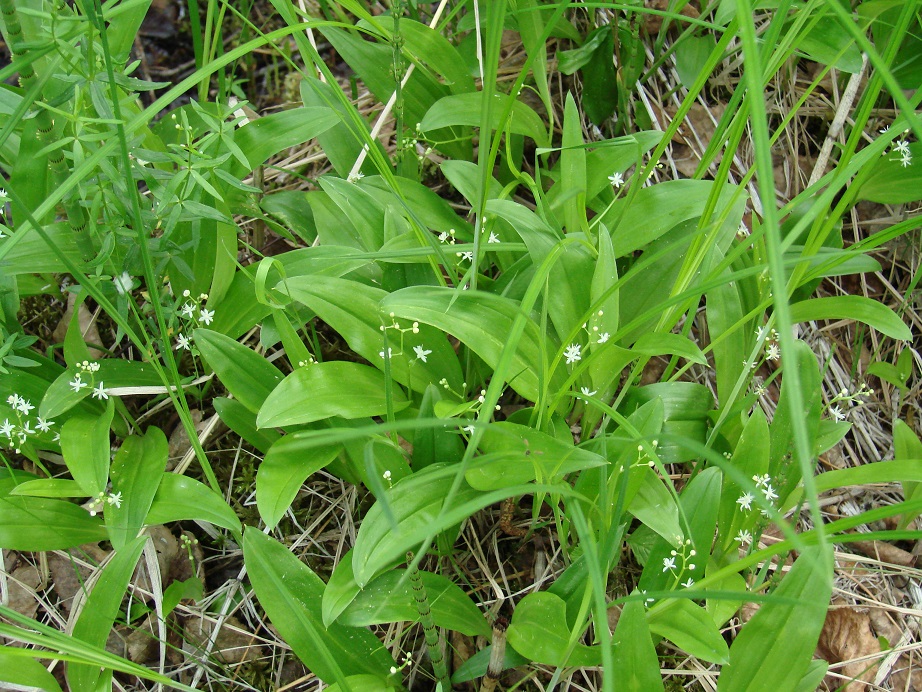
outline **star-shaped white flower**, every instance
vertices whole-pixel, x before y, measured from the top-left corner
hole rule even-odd
[[[846,417],[846,413],[838,406],[832,406],[829,410],[830,415],[838,422],[844,421]]]
[[[180,313],[185,317],[191,319],[193,314],[196,307],[194,303],[188,302],[180,308]]]
[[[564,356],[568,365],[581,360],[581,346],[578,344],[571,344],[564,350]]]
[[[110,493],[107,498],[107,503],[114,506],[119,509],[121,508],[122,496],[122,492],[120,491],[117,493]]]
[[[686,588],[690,588],[694,586],[695,582],[692,578],[689,577],[686,581],[681,584],[682,586]]]
[[[214,310],[208,310],[203,307],[200,311],[199,317],[200,321],[206,325],[210,325],[213,320],[214,314],[215,314]]]
[[[623,176],[620,172],[616,172],[611,175],[608,178],[612,186],[618,189],[624,184],[624,180]]]
[[[46,420],[38,416],[36,425],[37,429],[45,433],[49,431],[54,422]]]
[[[602,332],[604,333],[599,334],[597,341],[598,344],[601,344],[605,343],[609,340],[610,336],[611,335],[607,332]]]
[[[427,362],[427,356],[433,352],[426,349],[422,345],[418,345],[413,347],[413,349],[418,359],[425,363]]]
[[[776,499],[779,497],[770,484],[766,484],[762,489],[762,492],[766,500],[770,502]]]
[[[752,479],[758,487],[769,484],[772,478],[767,474],[762,475],[753,475]]]
[[[909,144],[906,140],[902,139],[892,143],[892,150],[899,153],[904,156],[910,155]]]
[[[752,503],[755,498],[751,493],[747,492],[739,497],[736,501],[741,507],[743,509],[747,510],[747,511],[751,509]]]
[[[75,375],[74,380],[68,383],[72,389],[74,393],[78,392],[82,389],[87,387],[90,385],[87,383],[82,381],[80,373]]]
[[[104,388],[103,382],[100,382],[94,389],[92,393],[92,397],[99,400],[108,400],[109,396],[108,392]]]
[[[29,412],[35,408],[30,402],[22,397],[20,396],[15,408],[25,415],[29,415]]]
[[[501,242],[499,238],[496,234],[495,232],[491,232],[488,239],[488,244],[492,244],[499,243]]]
[[[11,438],[15,432],[16,426],[10,423],[8,419],[5,419],[2,425],[0,425],[0,434],[1,434],[8,438]]]
[[[584,386],[585,387],[581,387],[581,393],[586,396],[593,396],[597,394],[597,390],[595,391],[590,391],[589,388]]]
[[[740,530],[734,540],[744,546],[750,545],[752,541],[752,537],[751,533],[747,530]]]
[[[185,335],[180,332],[177,336],[177,340],[175,350],[190,350],[191,342],[189,338]]]
[[[667,558],[663,558],[663,572],[675,569],[675,557],[669,557]]]

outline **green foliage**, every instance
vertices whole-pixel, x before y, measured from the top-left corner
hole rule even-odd
[[[886,305],[858,295],[813,296],[822,279],[880,269],[865,252],[920,226],[917,215],[850,247],[842,226],[859,201],[900,204],[919,200],[919,99],[900,90],[918,84],[918,3],[861,2],[855,19],[837,3],[786,3],[771,12],[726,0],[700,17],[632,2],[602,4],[595,27],[562,2],[458,3],[427,26],[422,3],[393,2],[384,16],[353,0],[320,4],[325,18],[301,17],[290,3],[272,0],[283,27],[220,53],[222,5],[190,6],[197,70],[175,87],[139,80],[128,53],[150,2],[64,3],[0,0],[4,35],[20,85],[0,91],[0,166],[4,179],[0,233],[0,548],[21,551],[61,550],[108,540],[113,552],[86,586],[66,637],[21,617],[1,629],[37,649],[0,649],[0,678],[13,685],[59,689],[36,658],[66,656],[72,689],[112,689],[114,671],[141,672],[103,650],[152,527],[179,521],[205,523],[212,539],[241,546],[248,583],[268,620],[311,673],[336,690],[401,690],[402,669],[369,626],[419,622],[443,690],[448,683],[441,628],[490,639],[502,630],[483,615],[483,592],[462,581],[455,540],[464,524],[494,503],[531,498],[530,533],[552,531],[565,569],[554,582],[515,601],[503,666],[551,666],[551,688],[573,667],[602,667],[602,689],[662,689],[660,642],[721,667],[719,689],[800,689],[814,684],[826,669],[810,662],[832,590],[831,544],[876,513],[823,524],[817,494],[858,483],[900,482],[906,502],[878,513],[899,518],[899,537],[922,509],[921,445],[907,424],[894,423],[895,459],[816,474],[815,460],[851,431],[842,409],[870,393],[863,382],[823,398],[820,363],[794,325],[819,320],[844,320],[898,342],[913,337],[903,318]],[[792,61],[810,60],[851,74],[865,70],[863,54],[871,61],[867,87],[849,117],[834,168],[786,205],[775,205],[771,147],[795,113],[768,119],[762,85]],[[277,538],[300,520],[302,487],[320,473],[359,487],[358,533],[327,581]],[[254,119],[224,96],[233,61],[290,39],[302,55],[301,104]],[[743,72],[723,85],[728,103],[695,175],[669,180],[653,172],[718,64],[727,58]],[[192,408],[211,408],[257,459],[242,456],[238,476],[255,485],[255,512],[217,475],[194,427]],[[55,292],[62,273],[75,302],[61,352],[38,353],[22,305]],[[266,190],[261,168],[278,154],[314,140],[332,167],[305,190]],[[320,35],[368,92],[394,114],[396,145],[391,152],[316,51]],[[647,83],[666,59],[675,63],[681,105],[664,132],[649,123]],[[241,266],[242,230],[250,220],[301,247]],[[907,394],[914,371],[908,346],[865,370]],[[165,618],[186,598],[202,599],[203,583],[197,577],[166,587],[157,615]],[[192,446],[180,466],[169,466],[165,411],[177,416]],[[91,344],[80,314],[92,304],[112,327],[115,343]],[[885,99],[901,111],[890,130],[865,141],[873,110]],[[744,133],[751,134],[756,165],[738,181],[729,171]],[[761,605],[729,645],[720,631],[743,602]],[[487,671],[487,648],[455,675],[464,681]],[[505,42],[519,37],[525,62],[501,65]],[[804,503],[814,528],[785,522],[783,514]],[[759,537],[774,522],[787,539],[759,550]],[[781,394],[772,417],[757,404],[770,390]],[[165,111],[196,85],[200,98]],[[414,649],[412,628],[393,647]],[[550,37],[559,38],[556,63],[547,58]],[[580,79],[559,94],[560,73]],[[772,566],[797,551],[787,574]],[[165,89],[148,107],[138,96]]]

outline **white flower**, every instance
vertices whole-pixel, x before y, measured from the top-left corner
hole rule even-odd
[[[584,386],[585,387],[581,387],[581,393],[586,396],[593,396],[597,394],[597,390],[595,391],[590,391],[589,388]]]
[[[203,307],[200,311],[199,317],[200,321],[206,325],[210,325],[213,320],[214,314],[214,310],[208,310]]]
[[[473,434],[475,431],[475,426],[471,425],[463,426],[462,430],[469,434]]]
[[[616,172],[611,175],[608,178],[612,186],[619,190],[624,183],[623,175],[619,172]]]
[[[80,390],[89,386],[89,384],[82,381],[80,373],[75,375],[74,380],[68,383],[75,393],[79,392]]]
[[[100,382],[95,388],[92,393],[92,397],[101,400],[106,400],[109,398],[109,394],[107,392],[104,388],[103,382]]]
[[[752,479],[758,487],[769,484],[771,480],[770,476],[768,474],[760,475],[753,475]]]
[[[7,192],[2,188],[0,188],[0,204],[5,204],[9,199]]]
[[[110,493],[106,500],[109,505],[113,505],[117,508],[121,509],[122,495],[121,490],[117,493]]]
[[[195,304],[190,302],[191,303],[185,303],[180,310],[180,312],[184,317],[188,318],[192,318],[192,316],[196,307]]]
[[[844,421],[846,417],[846,413],[838,406],[832,406],[829,410],[830,414],[836,422]]]
[[[780,347],[775,343],[771,343],[766,346],[765,351],[765,355],[767,360],[772,361],[780,359]]]
[[[347,178],[347,182],[351,183],[355,183],[360,179],[364,178],[364,174],[360,171],[353,174],[349,174]]]
[[[902,167],[909,167],[912,163],[912,155],[907,153],[901,157],[900,162]]]
[[[389,347],[387,350],[387,358],[391,358],[393,354],[392,353],[392,348]],[[378,354],[382,359],[385,358],[385,354],[383,350]]]
[[[744,546],[750,545],[752,541],[752,537],[751,533],[747,530],[740,530],[734,540]]]
[[[190,339],[185,335],[180,332],[177,336],[177,340],[175,350],[190,350]]]
[[[491,232],[488,239],[488,244],[500,243],[501,242],[499,238],[496,234],[495,232]]]
[[[670,570],[675,569],[675,557],[669,557],[663,559],[663,572]]]
[[[741,507],[741,508],[746,510],[750,510],[753,500],[755,499],[753,495],[747,492],[745,494],[739,497],[736,501]]]
[[[607,342],[610,338],[610,334],[608,332],[604,332],[599,335],[597,342],[598,344],[602,344]]]
[[[578,344],[571,344],[564,350],[564,356],[566,360],[566,364],[571,364],[581,360],[581,346]]]
[[[466,251],[455,254],[463,260],[473,262],[473,251]]]
[[[126,295],[133,288],[133,279],[126,270],[120,275],[116,277],[113,277],[113,282],[117,291],[121,295]]]
[[[773,488],[770,484],[766,484],[764,488],[762,488],[762,492],[766,500],[770,502],[780,497],[776,493]]]
[[[36,426],[41,432],[46,433],[50,430],[50,427],[55,423],[52,421],[48,421],[38,416]]]
[[[681,585],[686,588],[690,588],[694,586],[695,582],[690,576],[685,583],[684,581]]]
[[[392,476],[391,471],[389,470],[385,470],[383,474],[383,478],[386,480],[390,480]]]
[[[911,155],[909,149],[909,144],[906,140],[902,139],[892,143],[892,151],[900,153],[903,156]]]
[[[10,439],[14,433],[16,429],[15,425],[11,424],[8,419],[5,419],[3,423],[0,427],[0,434],[1,434]]]
[[[19,395],[15,393],[7,396],[7,403],[15,409],[18,405],[19,399]]]
[[[438,234],[438,239],[440,242],[444,242],[448,240],[449,236],[448,232],[442,232]]]
[[[15,408],[25,415],[28,415],[30,411],[35,408],[30,402],[22,397],[19,397],[18,403],[15,406]]]
[[[413,347],[413,349],[418,359],[425,363],[427,362],[427,356],[433,352],[426,349],[422,345],[418,345]]]

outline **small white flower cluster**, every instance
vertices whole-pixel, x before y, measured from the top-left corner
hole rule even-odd
[[[36,407],[29,401],[15,392],[7,397],[6,401],[11,410],[0,425],[0,438],[5,438],[2,442],[7,447],[19,454],[31,436],[48,434],[55,421],[46,420],[39,416],[33,422],[30,418],[30,414]],[[58,441],[59,433],[54,433],[52,442]],[[11,416],[14,420],[10,421]]]
[[[910,166],[912,163],[912,155],[909,148],[909,144],[905,139],[901,139],[892,143],[891,153],[895,153],[900,155],[900,160],[901,166],[905,168]]]
[[[182,305],[177,307],[177,315],[182,323],[174,346],[174,350],[192,350],[192,341],[187,333],[202,325],[207,326],[211,325],[216,311],[207,309],[205,305],[209,297],[208,294],[202,293],[197,298],[193,298],[190,290],[186,289],[183,293]]]
[[[763,497],[766,505],[773,506],[774,501],[778,500],[779,496],[772,484],[772,480],[769,474],[752,475],[752,480]],[[756,519],[744,518],[746,528],[741,528],[733,540],[743,548],[750,546],[754,541],[753,533],[750,529],[755,525]],[[753,493],[746,491],[736,501],[742,511],[751,512],[756,498]],[[761,509],[760,513],[763,519],[767,519],[771,515],[767,509]]]
[[[389,316],[392,322],[389,326],[381,325],[379,328],[382,333],[389,329],[392,329],[398,332],[400,337],[400,349],[396,354],[390,346],[387,350],[387,357],[390,358],[403,355],[404,341],[405,335],[409,333],[416,335],[420,334],[419,322],[414,321],[411,326],[402,328],[399,323],[395,318],[395,313],[391,312]],[[433,353],[432,349],[427,349],[424,344],[417,344],[412,346],[412,350],[416,357],[410,362],[418,362],[427,363],[429,355]],[[378,354],[382,359],[386,357],[383,348]]]
[[[412,663],[412,658],[410,653],[406,653],[402,662],[399,667],[391,666],[389,670],[391,675],[395,675],[401,671]]]
[[[683,540],[681,536],[677,536],[676,540],[680,547],[681,552],[674,550],[670,550],[670,557],[663,558],[663,573],[668,571],[674,574],[677,583],[680,578],[686,571],[693,572],[696,568],[695,562],[693,561],[697,554],[696,550],[692,546],[692,542],[689,538]],[[685,582],[680,583],[685,588],[691,588],[695,583],[692,577],[689,575]],[[681,568],[676,563],[677,559],[681,559]]]
[[[873,392],[866,383],[862,383],[858,390],[851,394],[844,388],[830,401],[827,411],[832,418],[837,422],[843,422],[847,417],[849,408],[849,404],[861,403],[859,399],[870,396]]]
[[[102,381],[96,382],[95,375],[99,370],[100,367],[98,363],[85,360],[76,364],[76,369],[79,371],[74,375],[74,379],[68,383],[74,393],[78,393],[83,389],[92,387],[92,397],[101,400],[105,400],[109,398],[109,392],[106,390]],[[90,383],[84,380],[85,375],[90,377]]]
[[[94,517],[103,510],[106,505],[113,506],[117,508],[121,508],[122,498],[122,494],[120,490],[118,493],[108,493],[101,492],[87,503],[86,508],[91,516]]]

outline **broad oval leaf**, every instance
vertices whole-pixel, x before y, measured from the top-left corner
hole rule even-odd
[[[108,538],[101,518],[90,517],[86,510],[75,504],[61,500],[40,498],[7,496],[0,498],[0,548],[12,550],[41,551],[65,549],[87,543],[95,543]]]
[[[126,439],[113,460],[111,472],[114,492],[121,496],[120,505],[112,505],[106,508],[105,515],[109,536],[114,548],[118,549],[137,536],[147,517],[167,462],[168,443],[161,429],[151,426],[143,437],[133,436]]]
[[[350,280],[334,277],[312,276],[291,278],[277,286],[279,292],[287,292],[292,299],[304,304],[341,335],[355,352],[380,369],[384,368],[383,347],[381,301],[388,295],[386,291]],[[401,343],[396,332],[391,332],[389,344],[393,351],[390,361],[391,376],[400,383],[422,393],[429,384],[438,383],[444,377],[453,389],[459,389],[463,378],[456,354],[442,332],[428,325],[422,324],[418,334],[406,333]],[[425,362],[417,355],[416,347],[424,354]],[[403,354],[398,355],[402,345]]]
[[[296,439],[286,436],[275,442],[267,452],[257,471],[256,484],[257,507],[263,520],[270,529],[276,526],[291,504],[305,480],[312,474],[325,466],[337,456],[342,449],[341,445],[326,445],[305,450],[298,444]]]
[[[388,410],[384,375],[370,366],[342,361],[334,361],[315,364],[295,370],[278,385],[266,400],[257,417],[258,427],[282,427],[307,423],[335,416],[351,419],[386,414]],[[409,405],[401,389],[393,385],[393,410],[398,411]]]
[[[338,622],[356,627],[402,621],[418,622],[419,618],[418,609],[414,601],[413,590],[405,569],[389,571],[377,577],[364,587],[338,618]],[[426,591],[434,625],[471,636],[479,635],[490,638],[491,629],[485,617],[460,587],[443,576],[420,570],[419,574]]]
[[[363,588],[377,574],[405,557],[406,552],[413,544],[406,541],[408,537],[421,530],[425,531],[432,527],[441,511],[457,470],[439,465],[435,465],[403,479],[387,491],[387,503],[399,528],[395,532],[386,517],[382,502],[376,502],[367,513],[359,530],[352,557],[355,582]],[[480,493],[466,483],[462,483],[453,500],[457,506],[478,497]]]
[[[272,623],[302,662],[319,678],[328,683],[338,682],[345,689],[350,689],[345,677],[350,675],[369,674],[382,679],[388,675],[393,660],[379,640],[368,629],[347,627],[337,623],[324,627],[321,614],[321,601],[325,586],[321,579],[283,545],[252,527],[247,527],[243,539],[243,555],[251,583],[262,606]]]
[[[53,675],[37,660],[23,656],[23,649],[3,646],[0,649],[0,681],[16,685],[15,689],[30,689],[43,690],[47,692],[61,692],[61,687]]]
[[[188,520],[204,521],[230,530],[239,534],[242,529],[240,522],[232,508],[217,494],[204,484],[191,478],[173,473],[164,473],[145,521],[149,525],[165,524],[173,521]]]
[[[103,414],[95,417],[80,415],[72,417],[62,426],[60,443],[63,455],[71,474],[88,496],[94,496],[105,491],[108,482],[110,462],[110,442],[109,433],[115,409],[111,403]]]
[[[795,689],[810,664],[825,618],[832,585],[833,565],[831,546],[812,546],[803,550],[791,569],[772,593],[777,599],[768,599],[736,637],[730,649],[730,662],[721,672],[718,688],[721,692],[749,691],[756,685],[760,688],[776,690]]]
[[[507,630],[508,643],[519,653],[533,661],[559,667],[568,666],[597,666],[601,660],[601,647],[591,647],[576,643],[570,652],[570,632],[567,622],[565,601],[551,592],[539,592],[526,595],[516,606],[511,623]]]
[[[232,394],[251,411],[257,413],[267,397],[283,379],[281,371],[253,350],[220,333],[204,329],[197,329],[194,333],[195,343],[205,360]]]
[[[658,609],[647,614],[647,621],[650,631],[667,639],[683,650],[701,659],[714,663],[727,663],[729,655],[729,649],[713,619],[703,608],[684,598],[676,598],[665,603],[662,609]]]
[[[428,131],[455,126],[466,126],[479,127],[481,123],[481,114],[483,99],[483,92],[478,91],[446,96],[435,102],[426,113],[419,126],[422,131]],[[516,100],[512,105],[508,128],[510,132],[530,137],[540,146],[549,146],[547,134],[542,121],[535,111],[524,103]],[[500,119],[503,109],[508,107],[508,101],[513,97],[503,94],[494,94],[494,102],[491,109],[491,128],[496,129],[507,126]]]
[[[516,302],[510,299],[478,291],[459,291],[440,287],[416,286],[396,291],[382,301],[383,312],[394,312],[398,317],[431,325],[458,338],[493,368],[497,366],[520,307]],[[556,351],[556,345],[547,341],[534,321],[528,318],[508,376],[510,386],[529,401],[536,401],[539,396],[539,376],[543,372],[541,342],[545,342],[547,351]],[[551,377],[551,389],[558,388],[563,384],[563,371],[559,369]]]
[[[478,458],[464,476],[467,482],[477,490],[491,490],[525,483],[535,480],[544,481],[576,471],[605,465],[609,462],[599,454],[573,446],[530,427],[506,422],[492,423],[485,431],[478,449],[490,458],[481,462]]]
[[[833,296],[832,297],[814,298],[791,305],[791,322],[802,322],[827,319],[849,319],[864,322],[878,331],[892,338],[909,341],[912,337],[910,329],[891,308],[877,301],[857,295]]]

